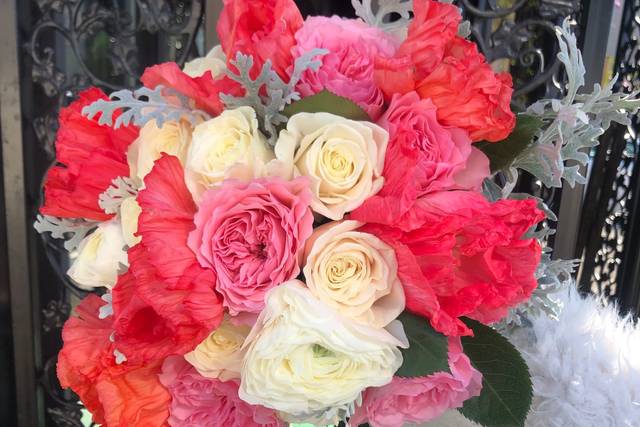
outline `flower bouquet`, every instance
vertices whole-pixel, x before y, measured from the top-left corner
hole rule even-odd
[[[511,111],[512,83],[509,73],[495,73],[471,40],[456,6],[431,0],[387,1],[374,14],[370,1],[352,1],[359,19],[313,16],[304,20],[292,0],[226,0],[217,27],[221,45],[183,67],[168,62],[146,69],[140,90],[106,94],[93,87],[60,113],[56,164],[48,171],[37,229],[64,240],[72,262],[67,274],[78,287],[93,291],[79,304],[65,326],[57,370],[61,385],[74,391],[99,425],[109,426],[272,426],[296,423],[393,426],[430,421],[452,407],[480,425],[523,425],[531,403],[532,387],[526,364],[515,348],[491,326],[505,319],[517,323],[538,300],[559,269],[544,248],[549,210],[533,196],[511,194],[519,169],[528,170],[549,185],[582,179],[577,168],[564,166],[565,160],[586,161],[579,149],[591,145],[612,120],[624,122],[635,101],[602,88],[588,96],[577,95],[582,63],[568,26],[557,29],[568,74],[566,99],[540,102],[518,116]]]

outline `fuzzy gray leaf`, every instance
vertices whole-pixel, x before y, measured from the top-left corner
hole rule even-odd
[[[70,252],[77,248],[82,240],[97,226],[98,223],[82,219],[73,219],[61,218],[43,215],[38,215],[34,225],[35,230],[41,234],[47,232],[51,233],[51,237],[58,239],[62,239],[66,240],[64,244],[65,249]]]
[[[131,178],[127,177],[117,177],[112,181],[112,185],[104,192],[99,197],[99,205],[106,214],[113,214],[117,213],[123,200],[127,199],[127,198],[136,196],[138,192],[135,184]]]
[[[123,125],[127,126],[131,124],[141,127],[154,119],[159,128],[167,121],[174,121],[185,119],[191,122],[194,126],[202,120],[206,120],[211,117],[204,111],[192,109],[188,98],[174,90],[167,89],[162,86],[158,86],[154,89],[143,87],[134,91],[122,90],[112,93],[109,100],[98,100],[83,108],[82,114],[91,119],[99,115],[98,124],[112,126],[116,129]],[[122,113],[114,121],[114,114],[119,111]]]

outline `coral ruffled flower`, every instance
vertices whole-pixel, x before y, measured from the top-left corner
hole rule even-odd
[[[288,74],[288,69],[293,63],[291,51],[295,43],[294,35],[303,26],[303,19],[294,1],[290,0],[223,0],[224,4],[217,26],[217,30],[221,45],[228,60],[235,60],[237,51],[254,58],[254,71],[257,72],[267,60],[271,61],[273,69],[286,81]]]
[[[239,382],[235,380],[223,382],[219,380],[203,377],[181,357],[168,357],[163,364],[160,379],[171,395],[170,415],[168,422],[171,427],[220,427],[224,426],[243,427],[276,427],[284,425],[278,419],[274,411],[260,406],[248,404],[238,397]]]
[[[507,73],[495,73],[487,63],[475,44],[456,35],[461,18],[458,9],[450,4],[444,4],[431,0],[415,0],[414,5],[414,18],[409,27],[407,38],[400,47],[395,57],[391,59],[379,57],[376,62],[375,80],[389,99],[396,93],[418,92],[422,98],[430,98],[438,109],[438,118],[441,123],[466,130],[473,141],[485,140],[495,142],[506,138],[515,127],[515,116],[510,108],[512,89],[511,76]]]
[[[108,98],[100,89],[92,88],[80,93],[79,99],[66,108],[62,109],[59,116],[60,126],[56,141],[56,160],[63,165],[52,167],[48,172],[44,187],[45,202],[39,211],[44,215],[68,218],[85,218],[90,220],[103,221],[113,217],[104,212],[98,205],[99,196],[111,185],[113,179],[119,176],[129,176],[129,170],[126,158],[128,146],[138,137],[138,129],[133,126],[123,126],[118,129],[98,124],[99,117],[90,120],[82,115],[82,109],[98,100]]]
[[[94,422],[109,427],[127,427],[131,426],[164,427],[169,414],[168,409],[170,396],[160,383],[157,376],[160,369],[159,363],[142,366],[128,363],[117,365],[114,356],[114,345],[110,340],[112,330],[112,318],[99,319],[98,314],[103,302],[97,295],[89,295],[75,308],[75,313],[66,323],[63,330],[64,345],[58,357],[57,373],[62,388],[71,388],[80,398],[87,409],[91,412]]]
[[[449,336],[470,335],[471,331],[458,317],[466,316],[488,324],[505,317],[510,308],[528,299],[537,285],[535,274],[541,255],[541,247],[535,238],[523,239],[524,232],[544,219],[544,214],[536,208],[535,200],[502,200],[495,203],[488,202],[480,193],[459,191],[434,193],[417,201],[413,208],[393,226],[367,223],[361,230],[376,235],[395,249],[399,268],[398,274],[404,288],[407,309],[430,320],[435,329]],[[368,217],[375,220],[376,212],[367,212]],[[387,215],[378,213],[384,222]]]
[[[430,193],[447,190],[460,189],[479,190],[483,181],[490,173],[488,158],[479,150],[472,146],[467,133],[461,129],[442,126],[437,119],[437,109],[429,99],[421,99],[416,92],[411,92],[404,95],[395,95],[388,109],[377,123],[389,131],[389,143],[385,158],[383,173],[385,180],[384,185],[379,193],[367,199],[362,207],[352,212],[351,218],[365,222],[369,221],[365,212],[376,212],[376,222],[393,224],[412,207],[418,198]],[[388,217],[383,222],[379,216],[382,212]]]
[[[185,96],[191,99],[195,102],[195,107],[203,110],[212,115],[218,115],[223,111],[224,107],[220,99],[220,94],[223,93],[236,96],[242,95],[243,90],[236,82],[225,76],[214,78],[210,72],[204,74],[198,77],[193,77],[186,73],[174,62],[168,62],[149,67],[145,71],[140,79],[146,88],[154,89],[160,85],[166,88],[172,89]]]
[[[468,357],[464,355],[460,338],[449,338],[448,344],[449,350],[448,360],[451,373],[440,372],[425,377],[407,378],[394,377],[393,381],[388,385],[378,388],[370,388],[364,394],[362,404],[350,420],[351,425],[360,425],[366,422],[373,427],[401,427],[407,424],[421,424],[437,418],[449,409],[461,407],[464,401],[472,397],[479,395],[482,387],[482,374],[472,366]]]
[[[145,189],[139,193],[138,200],[142,210],[139,220],[139,234],[142,238],[141,243],[128,251],[130,266],[128,272],[121,276],[113,291],[115,339],[119,350],[129,361],[140,362],[160,359],[172,354],[184,354],[192,350],[214,329],[221,323],[223,316],[222,302],[214,290],[216,278],[213,271],[201,268],[198,264],[195,255],[187,246],[188,233],[194,228],[193,218],[196,208],[184,181],[184,173],[178,158],[164,154],[145,178]]]
[[[377,57],[392,58],[399,43],[389,35],[377,28],[369,26],[360,20],[344,19],[337,16],[329,17],[308,17],[302,28],[295,35],[297,43],[293,50],[293,55],[297,57],[315,48],[325,48],[330,52],[320,58],[323,65],[317,72],[309,71],[304,73],[297,87],[298,91],[304,96],[312,95],[326,89],[336,94],[350,99],[365,109],[371,118],[377,120],[384,105],[384,95],[374,82],[374,64]]]
[[[230,180],[225,181],[220,187],[206,191],[194,220],[196,229],[189,235],[188,244],[195,254],[201,266],[215,271],[217,278],[217,291],[223,296],[225,305],[233,316],[242,312],[259,313],[264,306],[264,296],[269,289],[297,276],[300,271],[300,260],[306,239],[310,236],[313,230],[313,216],[310,206],[312,196],[306,178],[299,178],[289,182],[276,178],[254,180],[248,183]]]

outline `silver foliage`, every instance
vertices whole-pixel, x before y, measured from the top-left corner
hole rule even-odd
[[[104,192],[99,197],[99,205],[106,214],[114,214],[118,212],[121,204],[127,198],[136,196],[138,192],[134,181],[128,177],[117,177],[112,181],[112,185]]]
[[[98,100],[83,108],[82,114],[91,119],[100,114],[98,124],[112,126],[116,129],[123,125],[127,126],[132,123],[140,128],[148,122],[154,120],[159,128],[167,121],[185,119],[195,126],[201,121],[211,118],[206,112],[192,108],[190,99],[174,90],[159,85],[154,89],[142,87],[134,91],[122,90],[112,93],[109,100]],[[122,113],[114,121],[114,115],[118,110]]]
[[[303,73],[308,70],[317,71],[322,64],[318,57],[328,53],[327,49],[312,49],[295,59],[293,71],[288,82],[286,84],[273,69],[270,61],[266,61],[257,77],[252,79],[250,73],[254,64],[253,57],[238,52],[235,60],[230,62],[238,70],[237,74],[230,70],[225,70],[228,77],[237,82],[245,89],[245,96],[237,97],[227,94],[221,94],[220,98],[227,108],[235,108],[243,106],[252,107],[261,121],[263,128],[269,139],[270,144],[274,145],[277,138],[277,126],[286,122],[288,118],[280,112],[289,104],[300,99],[300,95],[295,89]]]
[[[536,278],[538,281],[538,286],[529,300],[511,310],[508,316],[498,324],[498,328],[503,330],[526,325],[529,317],[537,317],[543,314],[553,318],[557,317],[561,308],[556,295],[561,291],[566,290],[574,281],[572,276],[579,263],[579,260],[564,260],[552,259],[548,248],[543,254],[539,265],[536,272]]]
[[[636,113],[640,107],[640,100],[636,99],[638,94],[613,93],[613,87],[617,78],[613,79],[603,87],[596,83],[591,94],[578,94],[585,84],[585,68],[575,35],[570,30],[568,18],[561,27],[556,27],[560,48],[558,57],[564,66],[567,76],[566,96],[562,100],[548,99],[539,101],[529,107],[527,112],[542,119],[545,124],[535,138],[534,143],[517,157],[506,174],[508,181],[506,187],[514,185],[518,176],[517,169],[526,170],[540,180],[546,187],[561,187],[564,179],[572,188],[576,183],[583,184],[587,182],[581,170],[589,161],[588,149],[598,145],[598,138],[615,122],[625,125],[629,124],[629,116]]]
[[[70,252],[76,249],[84,238],[97,226],[97,222],[80,219],[71,219],[42,215],[39,214],[34,224],[36,231],[41,234],[47,232],[51,233],[52,238],[65,240],[64,246],[66,250]]]
[[[374,13],[372,0],[352,0],[351,2],[355,12],[358,17],[371,26],[378,27],[387,32],[394,32],[403,30],[408,26],[412,16],[413,8],[413,0],[377,0],[378,6]],[[389,20],[392,14],[397,14],[400,18],[393,21]]]
[[[406,34],[407,28],[412,19],[413,5],[413,0],[376,0],[377,7],[374,9],[373,0],[350,0],[356,15],[369,25],[377,27],[386,32],[398,35],[402,39],[406,38]],[[466,38],[471,35],[471,23],[468,21],[462,21],[457,32],[460,37]],[[453,3],[453,0],[441,0],[442,3]]]

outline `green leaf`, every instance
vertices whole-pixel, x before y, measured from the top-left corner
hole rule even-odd
[[[464,352],[470,359],[473,366],[483,374],[483,387],[480,396],[467,400],[459,411],[467,418],[486,427],[513,427],[524,426],[531,403],[532,397],[532,385],[527,365],[520,354],[507,339],[491,328],[471,319],[463,319],[466,325],[472,329],[475,337],[462,337]]]
[[[290,117],[297,113],[306,112],[310,113],[323,112],[331,113],[348,119],[360,121],[372,121],[368,115],[362,108],[352,101],[346,98],[334,94],[325,89],[317,94],[303,98],[286,106],[282,112],[286,117]]]
[[[518,114],[517,119],[516,126],[512,133],[504,140],[493,143],[483,141],[473,144],[489,158],[491,170],[493,172],[506,169],[512,164],[516,157],[532,144],[534,136],[543,125],[543,121],[536,117],[525,114]]]
[[[402,323],[410,345],[408,349],[402,349],[403,359],[403,363],[396,375],[402,377],[413,377],[430,375],[436,372],[449,372],[448,357],[448,346],[447,337],[435,331],[426,319],[404,311],[398,318]]]

